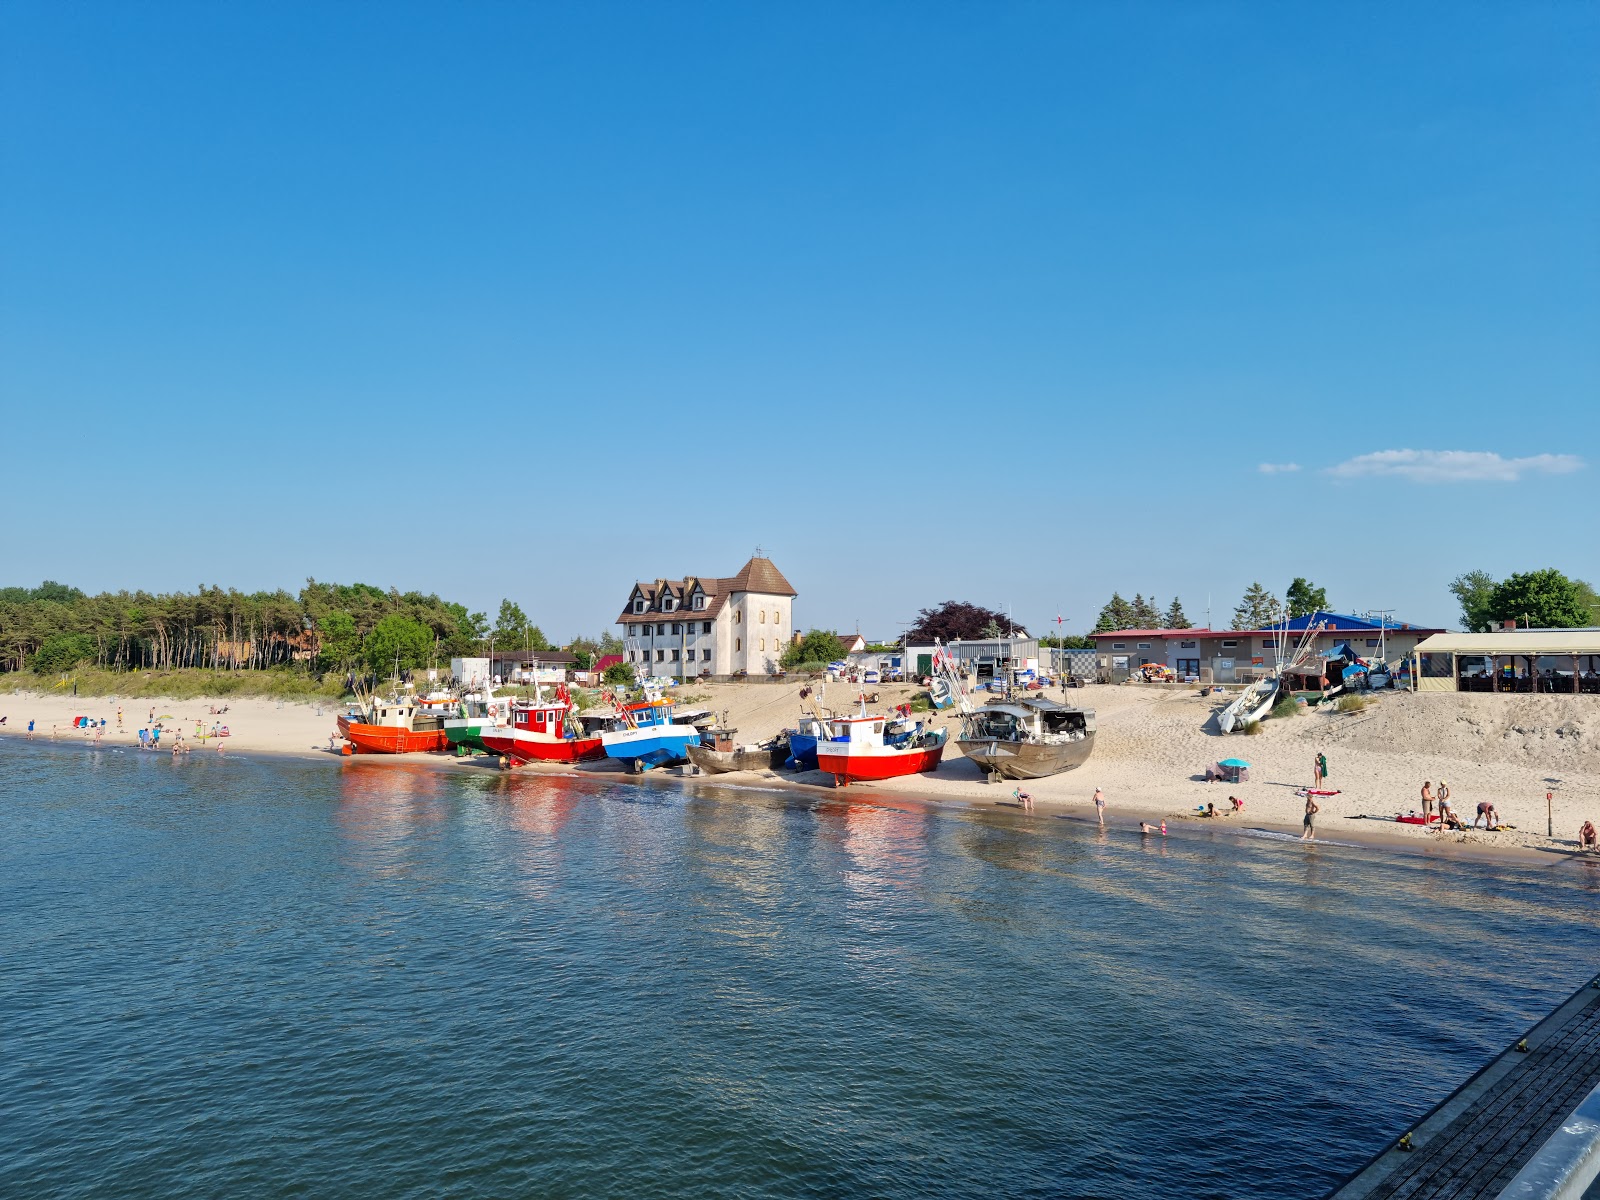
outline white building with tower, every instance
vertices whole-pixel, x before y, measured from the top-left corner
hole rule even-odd
[[[623,660],[643,676],[690,678],[775,675],[793,629],[792,603],[797,593],[773,563],[757,551],[734,576],[663,579],[635,583],[619,618],[624,645]]]

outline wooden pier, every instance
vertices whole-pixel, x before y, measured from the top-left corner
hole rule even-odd
[[[1588,1153],[1600,1166],[1600,1130],[1581,1136],[1593,1145],[1574,1148],[1574,1130],[1584,1130],[1584,1122],[1574,1123],[1561,1138],[1563,1126],[1600,1082],[1600,980],[1599,976],[1569,998],[1512,1047],[1497,1057],[1330,1196],[1335,1200],[1495,1200],[1517,1179],[1516,1195],[1528,1197],[1584,1197],[1593,1173],[1580,1180],[1588,1163],[1558,1164]],[[1550,1159],[1565,1169],[1569,1183],[1559,1188],[1529,1181],[1546,1173]]]

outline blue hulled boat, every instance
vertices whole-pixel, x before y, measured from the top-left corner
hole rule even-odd
[[[646,701],[619,706],[617,727],[603,732],[600,739],[607,756],[626,763],[635,774],[652,768],[687,762],[687,746],[701,742],[700,732],[694,726],[675,724],[673,720],[674,704],[663,700]]]

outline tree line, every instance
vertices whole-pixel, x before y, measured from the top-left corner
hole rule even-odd
[[[1328,611],[1326,591],[1302,577],[1294,577],[1280,600],[1258,581],[1249,585],[1232,614],[1232,630],[1242,630],[1266,628],[1284,619]],[[1102,609],[1093,630],[1097,633],[1134,629],[1184,629],[1193,627],[1177,596],[1163,609],[1155,596],[1147,599],[1137,592],[1132,601],[1126,600],[1119,591],[1114,591],[1111,598]]]
[[[79,589],[49,580],[35,588],[0,587],[0,671],[65,672],[86,664],[112,670],[261,670],[297,664],[316,672],[369,670],[380,675],[449,663],[449,658],[481,655],[489,649],[548,650],[551,644],[517,604],[504,600],[493,627],[485,614],[431,594],[385,589],[366,583],[338,584],[309,579],[297,595],[283,590],[247,593],[211,585],[192,592],[160,593],[120,591],[88,595]],[[599,654],[620,652],[620,641],[610,633],[598,639],[576,638],[570,648],[585,668]]]

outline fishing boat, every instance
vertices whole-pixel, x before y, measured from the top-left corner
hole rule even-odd
[[[673,717],[674,703],[663,699],[647,699],[639,702],[617,706],[613,726],[600,734],[605,754],[626,764],[631,771],[638,773],[657,767],[687,762],[687,747],[700,743],[700,731],[693,725],[676,723]]]
[[[1095,710],[1063,705],[1041,697],[995,700],[964,717],[964,734],[956,743],[966,757],[980,767],[991,781],[1000,778],[1031,779],[1049,776],[1081,766],[1092,754],[1095,734]]]
[[[442,750],[449,744],[441,716],[424,712],[416,697],[411,695],[386,700],[375,698],[365,702],[358,693],[356,706],[337,718],[338,731],[348,744],[347,753],[406,753]]]
[[[444,718],[443,724],[450,744],[457,747],[458,753],[471,750],[488,751],[483,737],[484,733],[494,733],[506,727],[510,720],[513,701],[511,697],[499,697],[490,689],[465,693],[457,699],[454,712]]]
[[[845,786],[850,782],[886,779],[938,769],[947,738],[945,730],[919,728],[899,746],[887,744],[884,739],[886,717],[867,713],[864,701],[860,715],[832,718],[827,722],[829,737],[817,743],[818,768],[833,775],[837,786]]]
[[[770,770],[782,764],[790,756],[789,740],[780,736],[756,745],[736,746],[733,735],[738,731],[734,728],[716,727],[706,731],[704,743],[688,745],[686,752],[691,763],[708,774]]]
[[[510,707],[509,719],[503,726],[486,729],[482,735],[483,744],[490,753],[504,756],[519,764],[538,761],[567,763],[604,758],[606,753],[600,736],[586,733],[575,713],[570,695],[564,684],[558,687],[554,700],[545,700],[542,688],[537,688],[532,702],[514,702]]]
[[[817,770],[817,744],[829,735],[824,718],[807,714],[800,717],[796,727],[786,731],[789,753],[784,765],[794,771]]]

